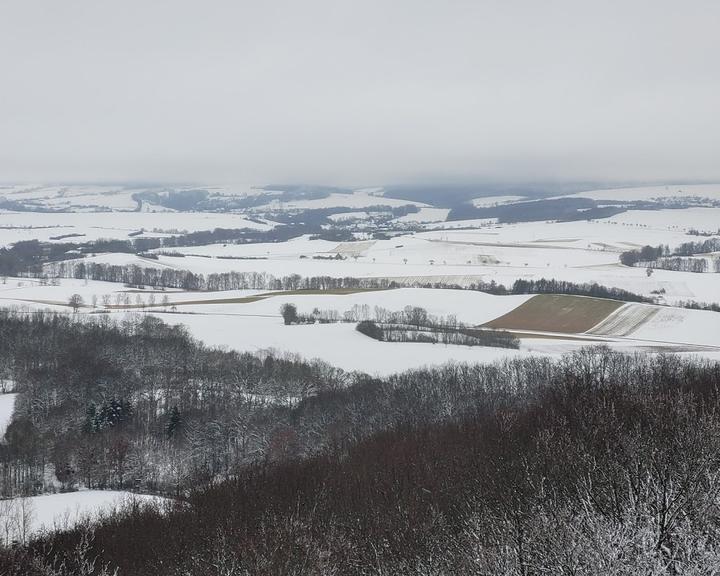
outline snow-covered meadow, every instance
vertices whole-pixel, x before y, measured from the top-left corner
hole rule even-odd
[[[217,292],[190,292],[170,290],[161,293],[131,292],[128,307],[116,304],[116,296],[124,294],[122,286],[114,283],[63,279],[58,286],[29,286],[22,299],[10,289],[0,293],[5,305],[28,309],[48,309],[72,315],[66,301],[72,293],[79,293],[86,303],[76,317],[109,318],[116,321],[138,319],[147,314],[153,314],[168,323],[184,326],[191,335],[209,345],[242,351],[288,353],[307,359],[319,359],[349,371],[363,371],[378,375],[385,375],[421,366],[440,365],[449,362],[487,362],[520,355],[535,354],[558,356],[583,346],[605,344],[618,350],[693,351],[703,354],[717,354],[720,350],[720,313],[657,306],[658,313],[626,333],[617,328],[587,334],[557,334],[528,331],[521,334],[519,350],[422,343],[400,343],[378,342],[356,331],[354,322],[324,324],[284,325],[280,312],[282,304],[293,303],[301,314],[311,314],[314,310],[335,311],[341,318],[345,312],[354,310],[357,317],[374,315],[377,307],[396,312],[410,305],[424,308],[433,316],[453,316],[468,326],[482,325],[515,309],[533,296],[527,295],[498,296],[471,290],[407,288],[338,294],[331,293],[290,293],[255,290],[237,290]],[[111,295],[108,308],[96,295]],[[627,304],[624,309],[645,305]]]
[[[598,200],[618,200],[622,201],[668,199],[681,199],[690,197],[714,200],[720,200],[720,184],[671,184],[663,185],[611,188],[580,192],[567,197],[580,197]]]
[[[217,228],[244,228],[256,230],[269,230],[272,224],[250,220],[239,214],[172,212],[157,214],[142,212],[97,212],[89,213],[69,212],[57,213],[0,211],[0,247],[26,240],[39,240],[45,242],[87,242],[103,239],[127,240],[136,236],[129,236],[143,230],[142,237],[161,237],[181,233],[210,230]]]
[[[9,545],[14,541],[26,542],[43,532],[70,529],[83,522],[95,520],[100,516],[109,514],[114,511],[133,504],[155,504],[161,506],[166,499],[156,496],[132,493],[128,491],[98,490],[80,490],[80,491],[14,498],[0,501],[0,542],[5,545]]]
[[[279,277],[287,275],[403,279],[419,283],[442,282],[464,285],[479,281],[510,285],[517,279],[553,278],[579,283],[597,283],[638,293],[647,296],[660,295],[668,305],[689,300],[715,302],[720,292],[720,277],[715,274],[656,270],[650,278],[642,268],[628,268],[619,264],[619,253],[646,245],[668,245],[671,249],[683,243],[697,241],[698,237],[685,233],[698,222],[695,211],[715,212],[712,208],[665,210],[648,212],[654,218],[672,218],[675,224],[671,226],[651,225],[642,221],[644,212],[629,212],[627,218],[638,214],[638,222],[607,220],[586,222],[494,224],[472,229],[454,230],[446,229],[399,235],[391,239],[341,243],[324,240],[311,240],[306,236],[279,243],[237,244],[219,244],[176,248],[172,251],[185,257],[160,256],[155,261],[124,254],[99,254],[85,261],[113,264],[135,264],[148,267],[182,269],[204,274],[233,271],[244,272],[263,272]]]
[[[214,188],[213,194],[250,197],[266,194],[267,203],[257,202],[249,213],[119,212],[122,198],[129,199],[132,192],[118,187],[20,187],[3,189],[4,197],[76,207],[84,203],[106,211],[52,213],[0,212],[0,246],[31,238],[45,241],[72,233],[77,242],[106,238],[125,239],[141,229],[147,237],[221,228],[269,229],[275,224],[254,218],[264,210],[293,210],[340,207],[358,210],[372,206],[416,204],[421,210],[396,219],[395,223],[420,227],[418,232],[400,231],[388,239],[373,239],[366,233],[356,242],[317,240],[305,235],[282,242],[190,246],[157,251],[156,260],[123,253],[94,254],[82,261],[188,271],[205,275],[232,271],[265,273],[277,277],[292,275],[390,279],[406,284],[444,283],[465,286],[480,282],[511,286],[517,280],[557,279],[577,283],[596,283],[654,298],[661,304],[674,305],[691,300],[708,303],[720,301],[720,274],[656,270],[649,276],[645,269],[621,266],[619,253],[646,245],[675,247],[702,239],[689,230],[713,231],[720,227],[720,208],[706,207],[629,211],[602,220],[500,224],[491,219],[444,223],[448,209],[388,197],[380,187],[280,203],[281,192]],[[78,293],[84,301],[79,314],[93,314],[103,309],[114,318],[130,313],[153,313],[172,323],[182,323],[203,342],[243,350],[276,350],[324,360],[350,370],[361,369],[381,374],[451,360],[483,361],[523,353],[556,354],[598,341],[620,348],[659,346],[717,346],[720,342],[720,332],[714,312],[663,309],[631,334],[595,334],[593,339],[523,338],[520,352],[422,344],[377,343],[354,331],[353,324],[283,326],[278,311],[281,304],[292,301],[303,314],[318,308],[342,312],[357,305],[398,310],[406,305],[419,306],[438,316],[455,315],[462,322],[473,325],[489,321],[520,305],[527,296],[493,296],[476,292],[447,290],[394,290],[348,294],[273,295],[254,301],[227,301],[259,296],[260,291],[200,292],[132,290],[120,284],[66,279],[46,284],[30,278],[6,278],[0,284],[0,305],[20,307],[44,307],[68,313],[68,299]],[[720,199],[720,185],[650,187],[582,192],[574,196],[604,200],[667,200],[683,194],[712,201]],[[522,195],[474,198],[475,206],[491,206],[528,200]],[[337,222],[367,218],[364,212],[339,212],[331,219]]]

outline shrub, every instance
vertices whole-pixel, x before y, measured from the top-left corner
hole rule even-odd
[[[377,340],[382,341],[383,339],[383,330],[374,322],[369,320],[365,320],[358,323],[355,329],[365,335]]]
[[[280,312],[283,318],[285,325],[289,325],[298,322],[298,318],[297,309],[295,305],[290,303],[286,303],[281,306]]]

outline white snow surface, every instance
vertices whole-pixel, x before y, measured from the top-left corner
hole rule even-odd
[[[479,208],[496,206],[498,205],[514,203],[529,200],[525,197],[516,195],[503,195],[499,196],[492,196],[476,198],[472,200],[472,205]]]
[[[285,294],[281,292],[274,292],[272,297],[249,303],[231,304],[198,304],[182,306],[182,311],[195,312],[209,312],[250,316],[274,316],[280,318],[279,308],[285,303],[294,303],[299,312],[310,314],[314,308],[335,310],[342,312],[356,306],[368,306],[371,311],[377,306],[393,311],[398,311],[408,306],[424,307],[430,314],[437,316],[455,315],[464,323],[472,325],[485,323],[512,310],[530,298],[530,295],[520,295],[498,296],[472,290],[449,290],[414,288],[401,288],[399,289],[370,291],[347,294]],[[214,292],[216,298],[232,298],[237,292]],[[241,291],[242,295],[256,294],[256,291]],[[174,295],[174,299],[181,301],[179,295]],[[187,299],[196,300],[192,297]]]
[[[87,519],[96,519],[100,514],[109,513],[132,501],[149,502],[161,504],[167,499],[156,496],[136,494],[126,491],[83,490],[74,492],[40,495],[25,498],[28,508],[29,529],[28,536],[43,531],[52,531],[58,529],[68,529]],[[18,505],[21,499],[16,497],[14,500],[0,502],[0,511],[7,513],[9,506]],[[19,538],[18,526],[10,526],[10,535],[0,534],[1,539],[8,537],[10,541]],[[11,514],[19,514],[15,509]]]
[[[697,345],[714,345],[720,353],[720,313],[697,310],[673,308],[660,308],[659,312],[631,334],[632,338],[658,342],[662,343],[673,342]]]
[[[691,229],[707,232],[717,233],[720,229],[720,208],[699,207],[697,208],[635,211],[624,212],[606,219],[605,221],[624,225],[641,227],[657,231],[686,232]],[[695,237],[696,241],[703,238]]]
[[[408,205],[415,205],[420,207],[429,205],[418,202],[407,200],[401,200],[377,195],[364,190],[358,190],[351,193],[331,193],[327,197],[323,198],[282,202],[276,199],[272,200],[265,204],[254,208],[253,210],[277,209],[281,208],[285,210],[331,208],[343,207],[352,208],[364,208],[381,205],[394,207]]]
[[[589,198],[597,200],[647,200],[688,197],[708,198],[716,200],[720,199],[720,184],[683,184],[677,185],[646,186],[610,189],[602,189],[577,193],[569,196]]]
[[[12,420],[15,405],[18,395],[17,393],[8,393],[4,394],[0,394],[0,441],[4,436],[8,426]]]
[[[146,233],[139,237],[165,236],[177,233],[211,230],[218,228],[245,228],[257,230],[269,230],[271,225],[252,221],[238,214],[224,213],[165,212],[161,213],[136,212],[46,213],[0,211],[0,248],[19,241],[36,239],[41,241],[60,242],[87,242],[103,238],[128,240],[128,234],[144,229]],[[53,240],[51,238],[70,234],[81,234],[82,236]]]
[[[98,255],[95,261],[136,263],[140,265],[186,269],[205,274],[224,271],[264,272],[280,277],[292,274],[307,276],[405,278],[421,281],[442,281],[465,285],[479,280],[510,285],[517,279],[552,278],[580,283],[594,282],[651,296],[653,291],[665,291],[665,303],[675,303],[685,300],[716,301],[720,292],[720,275],[657,270],[649,279],[643,269],[623,267],[619,263],[619,253],[646,245],[667,244],[672,248],[685,242],[697,241],[703,237],[688,235],[686,230],[696,225],[703,214],[713,215],[716,209],[699,208],[686,210],[662,210],[649,213],[628,213],[640,215],[634,223],[610,220],[557,223],[540,222],[485,226],[468,230],[441,229],[397,236],[389,240],[338,243],[300,238],[281,243],[238,245],[231,244],[176,248],[176,252],[189,255],[185,258],[160,257],[157,261],[122,255]],[[671,227],[641,222],[645,217],[675,222]],[[345,260],[328,260],[339,253]]]
[[[138,203],[133,199],[133,195],[140,192],[155,192],[180,191],[196,189],[196,186],[140,187],[105,184],[99,185],[74,184],[55,186],[40,184],[22,184],[18,185],[0,185],[0,197],[12,201],[27,203],[43,209],[82,212],[122,211],[131,212],[137,209]],[[203,186],[211,195],[218,196],[244,197],[260,193],[247,185],[234,184],[227,186],[221,185]],[[158,206],[147,205],[143,201],[143,210],[152,210],[165,211],[168,209]]]
[[[482,347],[448,346],[440,344],[378,342],[356,331],[354,323],[303,325],[284,326],[280,318],[275,319],[244,317],[235,317],[229,314],[214,315],[189,314],[185,315],[162,315],[163,320],[170,323],[183,323],[193,335],[210,345],[225,346],[232,349],[251,351],[275,351],[296,354],[306,359],[319,358],[332,365],[350,371],[360,371],[376,375],[384,375],[425,366],[440,365],[452,361],[485,363],[508,357],[514,357],[524,354],[518,350]]]
[[[530,296],[495,296],[475,291],[418,289],[398,289],[341,295],[286,295],[279,293],[275,296],[251,303],[235,304],[200,304],[177,307],[180,311],[192,314],[158,314],[166,323],[186,325],[191,334],[209,345],[222,346],[241,351],[260,351],[271,350],[296,354],[307,359],[318,358],[346,370],[357,370],[379,375],[384,375],[426,365],[439,365],[449,361],[488,362],[523,353],[516,350],[417,343],[394,343],[378,342],[356,331],[354,323],[299,325],[285,326],[279,312],[282,303],[294,303],[300,313],[310,313],[313,309],[345,311],[356,305],[367,305],[371,313],[376,305],[396,312],[408,305],[424,307],[431,314],[439,316],[453,314],[467,324],[480,324],[508,312],[527,300]]]
[[[479,325],[511,311],[532,296],[526,295],[498,296],[467,290],[404,288],[344,294],[293,294],[247,290],[216,292],[195,292],[173,291],[152,295],[156,305],[143,311],[136,309],[126,311],[112,308],[110,317],[119,320],[142,317],[142,313],[151,313],[171,324],[183,324],[192,335],[207,344],[242,351],[272,351],[295,354],[307,359],[318,358],[346,370],[360,370],[381,376],[424,365],[437,365],[452,361],[485,362],[526,354],[558,355],[592,344],[605,343],[619,350],[645,349],[679,351],[697,349],[704,354],[716,354],[720,345],[720,313],[659,307],[660,312],[633,332],[625,335],[621,332],[593,336],[592,340],[575,340],[556,335],[551,338],[523,338],[520,350],[413,343],[388,343],[375,341],[357,332],[354,323],[285,326],[279,312],[282,303],[294,303],[301,313],[311,313],[315,308],[342,313],[355,307],[365,307],[372,318],[376,305],[395,312],[409,305],[422,307],[435,316],[454,315],[466,325]],[[58,286],[30,286],[25,298],[14,297],[3,304],[37,308],[49,308],[70,314],[65,297],[76,290],[81,290],[87,303],[94,292],[102,292],[117,284],[71,280]],[[149,302],[151,293],[132,293],[130,303],[135,305],[138,297],[145,303]],[[263,295],[261,300],[232,302],[226,300]],[[82,308],[79,317],[92,317],[93,308]],[[160,304],[165,295],[178,312]]]
[[[366,220],[370,218],[370,213],[363,211],[356,212],[345,212],[332,214],[327,217],[334,222],[349,222],[355,220]]]
[[[325,260],[299,259],[235,260],[193,257],[179,258],[162,257],[158,260],[139,259],[131,255],[104,255],[86,260],[110,263],[125,263],[160,268],[188,269],[203,274],[234,271],[243,272],[264,272],[280,278],[288,275],[373,278],[384,278],[404,283],[445,283],[465,286],[482,281],[511,286],[518,279],[554,278],[579,283],[595,283],[627,290],[647,296],[653,296],[656,291],[664,291],[660,296],[661,302],[672,304],[683,301],[718,302],[720,276],[710,273],[702,274],[657,270],[648,278],[644,269],[624,267],[618,264],[597,264],[593,266],[539,265],[521,265],[493,264],[492,254],[475,254],[476,262],[467,265],[453,264],[446,265],[414,263],[409,259],[407,265],[367,261],[367,259]]]

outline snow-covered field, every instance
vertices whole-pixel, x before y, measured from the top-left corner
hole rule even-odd
[[[371,251],[366,254],[369,258],[383,256],[385,262],[402,263],[405,251],[410,247],[419,248],[418,258],[426,263],[432,257],[430,245],[417,242],[420,240],[435,240],[446,244],[465,245],[466,251],[475,253],[501,247],[517,247],[532,250],[524,260],[542,261],[542,257],[532,257],[537,250],[548,249],[567,251],[571,249],[589,253],[608,252],[614,255],[617,262],[617,253],[648,244],[652,245],[667,244],[671,247],[699,238],[687,234],[684,230],[696,226],[698,222],[713,222],[716,217],[720,226],[720,209],[696,208],[695,209],[630,212],[608,220],[571,222],[541,222],[485,225],[479,228],[458,230],[434,230],[375,242]],[[275,250],[286,254],[288,247],[296,247],[303,242],[304,254],[319,253],[331,249],[329,245],[303,238],[291,240],[286,246],[265,246],[265,255],[272,255]],[[228,245],[226,255],[254,255],[259,251],[254,245],[238,246]],[[206,247],[178,248],[177,251],[188,254],[197,253],[208,254]]]
[[[489,207],[529,200],[525,197],[516,195],[505,195],[503,196],[492,196],[475,198],[472,201],[473,206],[480,208],[485,207]]]
[[[273,351],[298,355],[306,359],[320,359],[345,370],[352,371],[356,370],[376,375],[384,375],[424,366],[440,365],[451,361],[464,362],[491,362],[499,359],[521,355],[521,351],[496,348],[456,346],[420,343],[389,343],[376,341],[361,334],[355,330],[354,323],[283,326],[281,318],[271,319],[244,317],[210,313],[187,315],[161,315],[163,320],[170,323],[180,323],[186,326],[193,335],[210,345],[225,346],[231,349],[251,351]]]
[[[646,322],[640,325],[630,336],[635,339],[642,339],[650,341],[667,342],[679,342],[697,345],[712,344],[720,351],[720,313],[709,313],[704,311],[672,308],[662,308]]]
[[[267,273],[279,277],[287,275],[403,279],[415,282],[443,282],[464,285],[480,281],[511,285],[517,279],[552,278],[580,283],[594,282],[650,296],[658,292],[668,304],[691,300],[714,302],[720,298],[720,275],[657,270],[648,278],[644,269],[621,266],[618,261],[620,251],[644,245],[668,244],[672,246],[699,239],[678,231],[653,229],[602,222],[575,222],[552,224],[521,224],[475,230],[439,230],[368,242],[341,243],[310,239],[303,237],[280,243],[235,245],[218,244],[174,249],[184,258],[161,256],[155,261],[128,254],[101,254],[84,260],[118,265],[135,264],[146,267],[180,269],[206,274],[231,271]],[[15,290],[13,295],[22,298],[22,291]],[[338,254],[344,259],[335,259]]]
[[[0,198],[42,210],[76,212],[96,212],[115,211],[132,212],[138,208],[138,202],[132,198],[137,193],[149,192],[153,193],[180,192],[197,189],[195,186],[173,185],[168,187],[103,184],[99,185],[89,184],[47,185],[39,184],[24,184],[20,185],[0,185]],[[233,185],[205,186],[201,188],[216,196],[244,197],[254,195],[260,192],[248,185]],[[168,212],[167,208],[151,205],[144,201],[142,210]]]
[[[135,494],[125,491],[93,490],[83,490],[74,492],[51,494],[6,500],[0,500],[0,537],[4,543],[8,544],[15,540],[26,540],[41,531],[50,531],[70,528],[87,519],[95,519],[102,514],[107,514],[134,501],[161,504],[165,499],[155,496]]]
[[[18,394],[14,393],[6,393],[4,394],[0,394],[0,442],[3,438],[8,426],[12,420],[15,404]]]
[[[691,299],[710,303],[719,299],[720,275],[658,270],[649,278],[641,268],[629,268],[619,265],[619,252],[647,245],[667,244],[671,247],[703,238],[686,234],[684,230],[696,226],[700,220],[698,214],[720,214],[716,209],[699,208],[695,209],[627,213],[640,215],[635,223],[610,220],[560,223],[528,223],[486,226],[464,230],[431,230],[412,235],[407,234],[387,240],[347,243],[330,242],[303,237],[280,243],[236,245],[232,244],[200,246],[173,249],[187,258],[160,257],[156,260],[146,260],[123,254],[98,255],[90,260],[115,264],[134,263],[144,266],[184,269],[206,274],[225,271],[263,272],[280,277],[292,274],[307,276],[405,278],[421,281],[442,281],[463,284],[481,281],[511,285],[517,279],[553,278],[581,283],[594,282],[651,296],[655,292],[661,292],[668,304]],[[659,219],[676,223],[669,227],[657,224]],[[654,219],[656,225],[641,222],[645,217]],[[330,259],[338,254],[343,260]]]
[[[595,190],[577,193],[570,196],[589,198],[597,200],[647,200],[692,197],[720,200],[720,184],[686,184],[682,185],[672,185],[650,186]]]
[[[55,210],[72,208],[77,211],[99,209],[126,211],[132,211],[137,207],[137,203],[132,198],[132,194],[138,190],[128,190],[121,186],[111,186],[83,185],[61,186],[21,185],[0,187],[0,196],[12,201],[30,201],[34,204]]]
[[[558,355],[587,345],[603,343],[620,350],[661,349],[668,351],[693,350],[715,354],[720,350],[720,313],[656,307],[660,311],[645,323],[627,324],[634,316],[626,312],[643,305],[629,304],[619,310],[626,315],[612,323],[609,317],[607,329],[577,339],[567,335],[536,333],[522,336],[520,350],[419,343],[388,343],[375,341],[357,332],[354,323],[320,324],[285,326],[280,315],[280,307],[286,303],[294,303],[301,314],[311,314],[315,309],[336,311],[341,317],[344,312],[355,309],[357,314],[374,314],[376,307],[398,312],[406,306],[420,306],[436,317],[452,315],[467,325],[480,325],[514,310],[532,296],[526,295],[498,296],[467,290],[404,288],[389,290],[367,291],[346,294],[312,293],[307,294],[243,290],[216,292],[167,291],[163,293],[131,292],[130,310],[118,309],[114,295],[110,301],[110,317],[119,320],[151,313],[171,324],[183,324],[192,335],[209,345],[244,351],[268,351],[296,354],[307,359],[318,358],[346,370],[357,370],[384,375],[424,365],[437,365],[452,361],[485,362],[527,354]],[[67,300],[72,293],[80,293],[88,304],[94,294],[118,294],[124,290],[119,284],[76,280],[62,280],[59,286],[29,286],[21,299],[10,289],[3,294],[4,304],[37,308],[49,308],[68,313]],[[80,315],[91,314],[104,307],[100,296],[96,309],[88,307],[81,309]],[[136,308],[139,300],[148,305],[152,297],[153,305],[142,310]]]
[[[144,237],[161,236],[178,233],[211,230],[218,228],[246,228],[256,230],[267,230],[271,228],[271,224],[252,221],[238,214],[178,212],[157,213],[135,212],[49,213],[12,212],[0,211],[0,247],[24,240],[32,240],[66,242],[88,242],[103,238],[127,240],[130,233],[145,230]],[[71,237],[55,239],[67,235],[80,235]]]
[[[712,208],[692,208],[690,209],[672,209],[652,211],[631,211],[607,219],[587,221],[559,222],[532,222],[508,224],[497,224],[469,230],[439,230],[422,233],[420,237],[449,240],[514,245],[524,245],[531,244],[530,248],[542,245],[587,250],[606,250],[618,252],[645,245],[667,244],[672,247],[697,238],[686,233],[686,229],[694,227],[699,219],[705,221],[720,217],[720,211]],[[673,222],[678,228],[670,229],[665,223]]]
[[[336,223],[341,222],[345,222],[365,220],[369,219],[371,216],[371,214],[365,211],[359,211],[355,212],[342,212],[329,215],[328,219]]]
[[[282,243],[218,244],[171,249],[179,255],[148,259],[129,254],[96,254],[83,261],[186,270],[206,274],[232,271],[266,273],[280,278],[289,275],[396,279],[403,283],[446,283],[464,286],[483,281],[511,286],[517,280],[557,279],[578,283],[597,283],[657,298],[661,304],[676,304],[683,301],[720,302],[720,275],[656,270],[649,277],[644,269],[620,266],[619,253],[646,245],[676,246],[705,238],[687,234],[691,228],[712,232],[720,226],[720,207],[631,211],[598,221],[497,224],[493,219],[443,223],[448,210],[417,203],[421,211],[395,219],[400,224],[418,224],[422,232],[398,234],[390,239],[336,242],[299,237]],[[383,374],[417,366],[456,360],[481,361],[527,353],[556,354],[599,341],[621,348],[702,346],[709,355],[720,342],[720,314],[663,308],[646,315],[641,306],[627,305],[588,340],[533,336],[523,339],[520,351],[423,344],[395,344],[375,342],[356,332],[353,324],[284,326],[278,312],[282,302],[294,302],[304,314],[316,308],[343,312],[355,306],[381,307],[395,311],[407,305],[421,306],[434,315],[453,315],[466,324],[482,324],[519,306],[527,296],[498,297],[469,291],[407,289],[349,294],[274,295],[254,301],[227,302],[258,295],[259,291],[185,292],[175,290],[131,292],[120,284],[63,279],[58,285],[42,285],[36,280],[11,278],[0,284],[0,305],[50,308],[67,313],[69,296],[77,293],[84,299],[83,315],[110,305],[112,318],[128,314],[116,306],[144,304],[168,322],[185,324],[192,333],[207,343],[242,350],[274,349],[325,360],[340,367]],[[265,230],[274,224],[253,222],[241,214],[168,212],[155,214],[133,212],[55,213],[0,212],[0,246],[31,237],[44,240],[67,234],[84,234],[76,239],[125,238],[143,228],[146,235],[166,235],[180,232],[243,227]],[[120,188],[80,187],[69,189],[47,188],[4,189],[0,197],[77,204],[88,200],[120,203],[129,191]],[[302,209],[346,206],[355,210],[377,205],[399,206],[413,202],[384,198],[381,189],[369,189],[317,199],[277,203],[278,194],[266,193],[273,209]],[[691,185],[592,191],[576,194],[601,200],[671,198],[679,193],[720,200],[720,186]],[[476,205],[491,205],[525,200],[520,195],[477,198]],[[334,215],[335,221],[371,215],[360,212]],[[212,192],[235,195],[231,189]],[[171,313],[173,304],[181,314]]]
[[[333,193],[324,198],[299,200],[282,202],[277,199],[272,200],[265,204],[254,208],[254,210],[279,209],[288,210],[334,208],[340,207],[355,208],[364,208],[381,205],[393,207],[409,205],[415,205],[421,207],[428,205],[422,203],[385,197],[376,193],[372,193],[364,190],[358,190],[351,194]]]
[[[629,226],[634,226],[662,232],[669,231],[679,231],[686,232],[691,229],[707,232],[717,233],[720,229],[720,208],[704,208],[671,209],[665,210],[635,211],[623,212],[604,221]]]
[[[300,313],[309,314],[315,309],[343,312],[364,305],[372,313],[377,306],[396,312],[408,306],[422,307],[435,316],[453,315],[463,322],[470,325],[482,324],[515,308],[532,296],[525,295],[496,296],[481,292],[466,290],[444,290],[413,288],[357,292],[347,294],[317,293],[306,294],[277,292],[263,293],[265,297],[259,300],[237,303],[225,303],[225,298],[244,297],[250,295],[258,295],[258,291],[236,291],[198,294],[208,297],[195,300],[195,293],[190,296],[192,304],[177,305],[178,311],[204,314],[274,318],[280,320],[280,307],[286,303],[294,303]],[[173,294],[170,300],[181,303],[183,299],[181,294]],[[218,298],[224,299],[217,303],[212,300]]]

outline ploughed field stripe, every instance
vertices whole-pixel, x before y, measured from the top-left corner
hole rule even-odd
[[[607,299],[568,295],[540,294],[531,298],[510,312],[482,325],[488,328],[511,330],[523,330],[575,334],[587,332],[605,320],[610,315],[623,306],[624,302]]]

